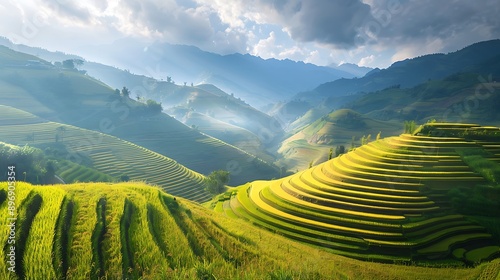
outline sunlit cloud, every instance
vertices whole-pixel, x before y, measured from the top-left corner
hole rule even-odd
[[[477,41],[500,38],[500,6],[497,0],[472,1],[456,0],[452,4],[425,0],[256,0],[249,1],[239,0],[96,0],[84,1],[62,0],[25,0],[21,1],[5,1],[0,4],[0,35],[19,43],[72,52],[81,51],[85,46],[107,44],[121,38],[131,37],[146,43],[156,41],[193,45],[205,50],[222,54],[238,52],[247,52],[266,58],[301,60],[326,65],[342,61],[374,66],[385,67],[397,60],[429,53],[454,51]]]

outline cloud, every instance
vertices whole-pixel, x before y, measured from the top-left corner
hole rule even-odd
[[[67,1],[41,0],[41,6],[52,10],[55,15],[66,18],[73,21],[78,21],[84,23],[90,23],[92,16],[90,12],[87,7],[81,5],[85,2],[75,1]],[[107,1],[101,1],[100,8],[102,5],[106,5]]]
[[[500,37],[500,6],[497,0],[472,1],[462,0],[450,1],[444,4],[429,0],[409,0],[405,1],[383,0],[374,1],[371,8],[374,19],[366,25],[362,33],[366,38],[366,33],[370,33],[371,28],[371,44],[387,46],[396,45],[411,48],[411,44],[416,49],[421,49],[420,54],[425,50],[427,52],[452,51],[478,41]],[[394,3],[399,4],[394,7]]]
[[[275,57],[276,55],[275,51],[277,46],[276,45],[276,36],[274,31],[273,31],[269,33],[269,37],[268,37],[264,39],[260,39],[256,45],[252,48],[251,54],[265,58]]]
[[[129,22],[133,22],[143,29],[147,30],[149,34],[163,37],[169,41],[189,43],[191,44],[208,40],[213,34],[213,29],[210,22],[202,9],[196,9],[190,8],[184,9],[172,0],[168,1],[144,0],[146,1],[127,0],[123,0],[122,4],[126,7],[129,12],[125,20]]]
[[[282,1],[274,1],[274,7],[278,13],[280,22],[285,25],[291,36],[295,40],[303,42],[315,42],[330,45],[335,48],[349,48],[355,46],[355,39],[359,30],[363,25],[366,20],[371,18],[370,11],[370,6],[359,1],[347,0],[322,0],[300,1]]]
[[[375,55],[371,54],[373,55],[371,55],[361,58],[359,62],[358,63],[359,66],[365,66],[369,67],[373,66],[371,65],[375,59]]]
[[[84,1],[64,0],[33,0],[11,1],[0,3],[0,34],[8,37],[17,42],[70,51],[70,46],[108,43],[123,37],[132,37],[147,42],[158,40],[176,44],[193,45],[205,50],[223,54],[238,52],[249,52],[263,57],[286,58],[328,64],[334,61],[359,62],[368,63],[368,58],[375,53],[371,66],[387,66],[395,60],[429,53],[453,51],[478,41],[500,38],[500,6],[497,0],[470,1],[466,0],[451,0],[446,3],[428,0],[222,0],[93,0]]]
[[[214,0],[197,0],[198,3],[209,6],[213,9],[217,11],[223,21],[234,26],[244,26],[244,22],[251,21],[257,24],[273,24],[283,26],[288,32],[292,39],[301,42],[315,42],[329,45],[340,48],[348,48],[354,46],[356,36],[359,30],[363,25],[365,21],[371,18],[370,10],[370,6],[358,0],[264,0],[247,1],[239,0],[230,1]]]

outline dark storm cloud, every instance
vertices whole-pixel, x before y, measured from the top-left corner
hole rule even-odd
[[[500,38],[500,2],[496,0],[470,1],[466,0],[445,1],[415,0],[374,0],[371,9],[374,20],[366,23],[360,34],[364,39],[359,41],[368,45],[390,46],[397,45],[401,46],[408,45],[421,46],[424,51],[447,52],[479,41]],[[428,43],[434,43],[435,47],[428,48]]]
[[[259,9],[271,19],[282,25],[287,29],[294,40],[302,42],[316,42],[330,45],[338,49],[348,49],[362,45],[381,45],[416,42],[424,40],[443,39],[449,38],[454,44],[461,40],[467,43],[490,38],[500,37],[500,2],[496,0],[473,1],[465,0],[443,1],[421,0],[367,0],[363,2],[355,0],[259,0]]]
[[[360,28],[364,25],[366,21],[371,19],[370,6],[357,0],[305,0],[301,1],[291,0],[277,0],[272,2],[272,6],[278,14],[278,19],[289,31],[294,40],[305,42],[315,42],[327,44],[342,48],[348,48],[354,46],[356,36]],[[269,1],[263,1],[263,3],[269,3]]]

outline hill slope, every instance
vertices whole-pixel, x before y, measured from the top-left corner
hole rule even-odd
[[[258,178],[273,178],[279,175],[277,168],[235,147],[194,130],[167,115],[148,111],[145,104],[121,96],[108,86],[74,69],[64,69],[29,55],[13,51],[4,47],[0,47],[0,95],[0,104],[11,106],[31,113],[54,122],[64,123],[109,134],[134,143],[173,159],[193,170],[205,174],[218,169],[225,169],[231,172],[231,184],[239,184]]]
[[[457,213],[463,210],[464,204],[456,205],[449,191],[469,193],[473,188],[474,192],[473,210],[480,215],[492,216],[491,221],[498,220],[500,205],[495,199],[500,193],[498,185],[489,186],[488,180],[461,157],[460,151],[475,149],[490,155],[484,159],[491,165],[497,165],[500,160],[500,129],[482,127],[475,125],[458,125],[434,124],[435,136],[417,136],[406,134],[396,137],[391,137],[369,143],[341,156],[280,180],[254,182],[238,188],[236,196],[226,197],[219,202],[218,209],[232,216],[246,219],[294,239],[328,248],[339,254],[366,260],[416,262],[443,259],[452,264],[457,262],[474,263],[500,256],[500,240],[498,232],[491,235],[497,226],[484,225],[489,227],[489,232],[482,226]],[[483,131],[491,131],[493,138],[485,138]],[[451,129],[455,129],[454,137],[447,136]]]
[[[186,114],[192,111],[209,116],[218,120],[250,131],[255,135],[262,138],[262,134],[266,133],[270,139],[264,139],[263,144],[267,144],[275,139],[280,139],[283,133],[280,123],[275,119],[254,108],[241,99],[225,92],[213,85],[208,84],[188,85],[178,85],[171,81],[166,81],[154,79],[146,76],[133,74],[127,71],[91,62],[86,62],[82,68],[89,70],[89,74],[102,79],[111,86],[118,88],[125,86],[131,90],[131,96],[134,98],[138,97],[145,100],[151,99],[161,103],[165,111],[179,120],[184,122],[184,118]],[[236,143],[229,141],[230,145]],[[210,129],[203,132],[209,132]]]
[[[316,120],[309,125],[301,129],[283,141],[278,151],[282,156],[284,164],[292,170],[296,169],[301,170],[308,167],[311,161],[316,164],[328,160],[329,149],[342,145],[347,149],[354,143],[355,146],[359,145],[360,139],[364,136],[370,135],[373,140],[379,132],[382,135],[398,135],[402,130],[399,123],[376,120],[348,109],[340,109],[332,112]]]
[[[492,71],[487,75],[481,75],[473,73],[464,73],[452,75],[440,80],[428,81],[412,88],[391,88],[367,94],[346,105],[346,107],[380,120],[414,120],[422,122],[432,119],[449,122],[468,122],[499,125],[500,121],[497,106],[500,102],[500,83],[495,82],[494,77],[500,75],[500,66],[496,71]],[[493,65],[484,65],[483,70],[487,67]]]
[[[16,206],[15,252],[16,256],[12,263],[0,261],[0,277],[7,280],[13,273],[21,278],[32,279],[95,279],[103,277],[118,279],[127,277],[133,279],[315,279],[466,279],[497,276],[500,268],[500,263],[494,262],[490,265],[467,269],[451,268],[432,269],[420,267],[367,263],[339,256],[289,240],[246,223],[230,219],[184,200],[175,199],[158,189],[137,183],[56,185],[43,187],[17,182],[14,201]],[[7,183],[3,181],[0,185],[0,213],[7,213],[8,200]],[[7,219],[0,219],[0,243],[7,244],[11,228],[7,226]],[[11,249],[6,245],[4,250],[0,250],[0,257],[5,260]],[[12,265],[15,272],[7,271]]]
[[[211,196],[205,191],[202,181],[204,176],[181,165],[169,158],[134,144],[109,135],[64,124],[47,121],[26,112],[9,107],[0,105],[0,139],[5,142],[22,146],[28,144],[36,147],[53,149],[66,159],[78,163],[86,163],[91,167],[101,172],[117,178],[127,176],[132,180],[139,180],[160,186],[172,194],[196,201],[207,201]]]

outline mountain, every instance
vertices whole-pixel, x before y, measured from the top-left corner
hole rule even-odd
[[[373,70],[363,77],[350,79],[345,78],[322,84],[311,91],[300,93],[294,97],[316,104],[321,101],[332,97],[347,96],[359,93],[366,93],[375,91],[394,86],[398,86],[402,88],[407,88],[415,86],[429,80],[437,79],[441,79],[458,72],[470,72],[471,68],[477,69],[477,66],[496,58],[500,55],[500,40],[493,40],[476,43],[458,51],[446,54],[431,54],[396,62],[386,69],[378,70]],[[486,70],[479,73],[488,74]]]
[[[50,121],[72,125],[109,134],[128,141],[173,159],[181,164],[202,174],[206,174],[222,168],[231,172],[231,184],[239,184],[258,178],[272,178],[279,176],[279,170],[273,165],[242,150],[186,126],[168,115],[150,110],[148,105],[117,94],[113,88],[85,74],[81,70],[65,68],[61,65],[54,65],[37,57],[14,51],[0,45],[0,104],[23,110]]]
[[[356,77],[362,77],[373,70],[375,70],[372,68],[363,66],[359,66],[355,64],[351,63],[343,63],[339,65],[332,64],[330,67],[347,72],[355,76]]]
[[[296,130],[310,123],[304,120],[314,120],[334,110],[346,107],[360,99],[367,98],[371,93],[388,89],[408,89],[433,80],[441,80],[455,74],[464,73],[474,73],[476,77],[493,75],[492,80],[500,80],[499,74],[500,64],[500,40],[492,40],[474,44],[458,51],[446,54],[432,54],[396,62],[387,69],[375,68],[366,73],[363,77],[343,78],[319,85],[313,90],[299,92],[292,98],[284,102],[276,103],[274,107],[268,108],[270,115],[279,120],[287,132]],[[392,102],[391,98],[387,95],[385,100],[376,100],[381,104],[385,102]],[[296,108],[296,104],[301,104],[300,110],[289,108]],[[316,117],[311,119],[310,115]],[[304,118],[307,114],[310,117]]]
[[[354,101],[345,105],[345,107],[379,120],[389,120],[402,122],[406,120],[414,120],[421,123],[434,119],[439,121],[456,122],[467,122],[500,125],[500,115],[497,108],[500,103],[500,84],[494,80],[500,77],[500,57],[490,60],[487,65],[478,65],[477,69],[469,68],[473,73],[454,74],[443,79],[428,81],[414,87],[408,88],[394,87],[363,95]],[[484,71],[490,75],[477,74],[476,72]]]
[[[187,113],[195,112],[209,118],[215,119],[226,124],[226,129],[239,128],[252,132],[253,136],[259,138],[260,143],[251,149],[260,152],[275,142],[281,140],[283,130],[280,123],[275,119],[254,108],[233,94],[228,94],[214,85],[207,84],[191,85],[193,84],[178,85],[170,81],[157,80],[146,76],[133,74],[127,71],[87,61],[82,68],[86,70],[89,75],[102,75],[110,85],[119,88],[126,86],[131,90],[132,96],[147,99],[151,99],[161,103],[166,112],[187,124],[197,126],[200,130],[213,136],[220,134],[209,134],[215,130],[209,126],[207,122],[200,126],[197,122],[187,121]],[[227,142],[239,147],[237,142],[226,136]]]
[[[350,78],[355,76],[349,72],[324,66],[318,66],[308,63],[287,60],[265,59],[247,54],[237,54],[221,55],[203,51],[195,47],[182,45],[173,45],[165,43],[155,43],[148,45],[141,44],[131,39],[122,39],[110,45],[104,45],[94,49],[89,49],[87,53],[94,53],[96,56],[106,54],[109,65],[117,65],[130,71],[159,79],[165,79],[169,76],[178,83],[215,84],[226,92],[231,93],[257,108],[278,101],[287,99],[298,91],[305,91],[322,83],[342,78]],[[106,76],[102,73],[96,73],[89,69],[91,75],[100,76],[105,82]]]
[[[340,78],[350,78],[364,72],[364,68],[357,69],[354,65],[345,65],[337,67],[319,66],[313,64],[288,60],[265,59],[247,54],[237,54],[221,55],[204,51],[192,46],[161,43],[144,44],[130,38],[124,38],[109,45],[93,46],[86,47],[86,54],[99,58],[102,64],[118,67],[139,75],[143,75],[160,80],[170,77],[179,84],[215,84],[226,92],[231,93],[257,108],[289,98],[298,91],[308,90],[320,84]],[[0,37],[0,44],[19,51],[31,54],[51,62],[60,61],[67,59],[84,59],[80,56],[58,52],[52,52],[39,48],[14,44],[4,37]],[[93,76],[97,77],[106,83],[113,84],[112,77],[108,77],[105,69],[97,67],[86,67],[91,65],[87,62],[84,68]]]

